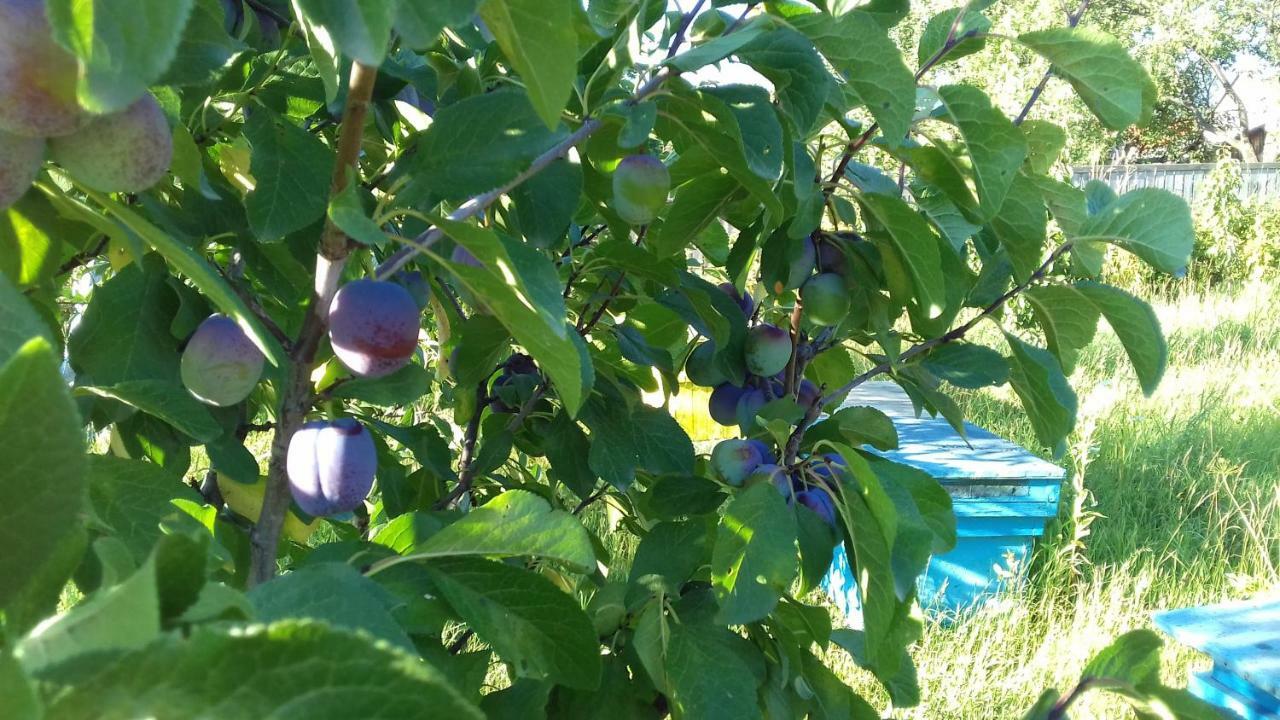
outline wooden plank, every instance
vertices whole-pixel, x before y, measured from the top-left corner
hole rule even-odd
[[[1152,616],[1154,624],[1179,641],[1206,653],[1218,664],[1272,697],[1280,697],[1280,596],[1165,611]]]
[[[864,405],[877,408],[890,417],[898,431],[899,445],[897,450],[877,452],[888,459],[918,468],[942,482],[998,483],[1004,481],[1048,480],[1060,482],[1066,473],[1062,468],[1036,456],[1020,446],[970,423],[965,423],[967,439],[963,438],[941,417],[919,416],[909,397],[894,382],[869,382],[855,389],[841,407]]]

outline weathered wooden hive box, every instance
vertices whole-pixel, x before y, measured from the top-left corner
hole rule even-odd
[[[1164,611],[1153,615],[1154,624],[1178,641],[1208,654],[1213,661],[1211,670],[1192,675],[1187,686],[1191,693],[1239,718],[1246,720],[1280,720],[1280,597]]]
[[[909,397],[892,382],[871,382],[856,389],[842,406],[872,406],[884,412],[896,424],[900,447],[891,451],[870,450],[889,460],[914,467],[934,477],[950,492],[957,521],[957,545],[951,552],[932,558],[925,574],[920,579],[918,596],[923,607],[936,610],[957,610],[974,604],[993,593],[1024,567],[1034,540],[1043,534],[1046,522],[1056,515],[1065,470],[1030,453],[1026,449],[974,425],[965,423],[967,442],[942,417],[917,416]],[[824,585],[834,603],[852,618],[860,615],[856,587],[843,546],[840,546]]]

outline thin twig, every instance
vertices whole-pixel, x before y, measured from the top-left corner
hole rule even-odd
[[[1039,82],[1033,90],[1030,96],[1014,120],[1014,125],[1021,125],[1042,94],[1052,73],[1052,64],[1045,71]],[[1068,27],[1073,29],[1077,26],[1088,7],[1090,0],[1082,0],[1075,12],[1069,12],[1067,16],[1068,22]]]
[[[60,266],[56,275],[63,275],[95,258],[102,253],[109,243],[109,238],[104,234],[92,248],[75,254]]]
[[[459,468],[459,480],[451,492],[436,502],[435,506],[437,510],[448,508],[457,500],[469,491],[474,481],[474,472],[473,465],[482,414],[489,395],[486,391],[488,377],[478,383],[476,390],[476,406],[464,432],[463,447]]]

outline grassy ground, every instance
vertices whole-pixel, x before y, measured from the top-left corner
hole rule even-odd
[[[1037,551],[1028,585],[950,625],[931,624],[914,654],[923,688],[921,707],[894,711],[893,718],[1018,718],[1044,687],[1069,688],[1092,653],[1126,630],[1149,626],[1152,611],[1280,591],[1280,320],[1275,311],[1280,291],[1274,283],[1254,283],[1235,293],[1187,294],[1156,305],[1170,344],[1169,370],[1154,397],[1143,398],[1116,338],[1103,327],[1097,342],[1083,355],[1072,381],[1080,394],[1081,414],[1071,453],[1078,491],[1064,502],[1063,519]],[[973,422],[1034,448],[1035,443],[1013,395],[1006,390],[967,396],[962,401]],[[1208,666],[1204,658],[1169,645],[1164,666],[1165,681],[1181,687],[1190,671]],[[1077,705],[1073,719],[1123,717],[1118,706],[1099,697]],[[883,706],[888,702],[838,651],[831,656],[848,679]]]

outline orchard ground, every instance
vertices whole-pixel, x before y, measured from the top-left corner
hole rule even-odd
[[[968,614],[961,623],[940,617],[927,628],[924,641],[913,650],[921,685],[922,704],[891,717],[962,720],[1009,716],[1009,707],[1026,707],[1044,687],[1069,687],[1095,652],[1124,631],[1148,627],[1154,610],[1241,598],[1280,587],[1280,318],[1273,310],[1280,301],[1280,279],[1257,280],[1232,289],[1195,289],[1174,285],[1153,303],[1170,342],[1170,366],[1155,396],[1145,399],[1127,367],[1119,341],[1103,325],[1098,341],[1083,354],[1071,383],[1080,390],[1081,415],[1066,463],[1086,493],[1077,509],[1071,490],[1065,486],[1061,519],[1037,548],[1026,586]],[[1033,449],[1038,446],[1013,394],[1004,387],[996,392],[971,392],[958,398],[971,421]],[[1208,668],[1206,657],[1169,643],[1162,678],[1171,686],[1182,687],[1190,672]],[[842,650],[832,650],[827,657],[857,690],[882,707],[888,702],[872,678],[855,668]],[[1123,717],[1123,705],[1099,693],[1073,707],[1073,719]],[[701,416],[682,412],[677,415],[697,439],[728,431]],[[685,394],[691,407],[706,407],[701,395]]]

